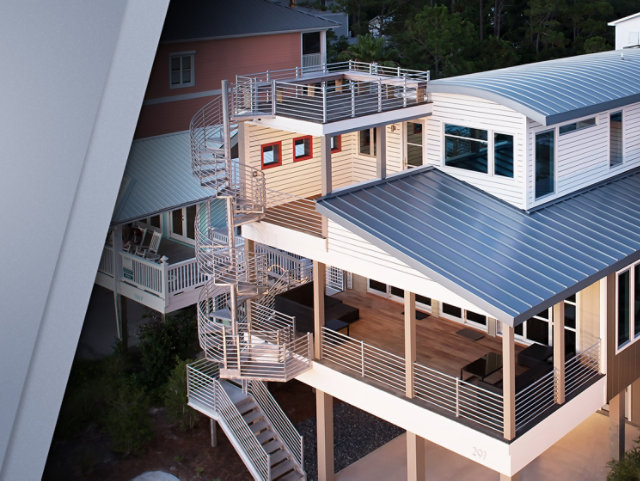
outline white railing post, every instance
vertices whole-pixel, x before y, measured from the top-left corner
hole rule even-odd
[[[364,341],[362,340],[360,341],[361,345],[361,375],[364,379],[365,375],[365,360],[364,345]]]
[[[455,378],[455,416],[459,418],[459,409],[460,403],[459,386],[460,380],[459,378]]]
[[[297,65],[295,68],[295,77],[298,78],[299,78],[300,75],[299,71],[299,67]]]
[[[354,61],[350,60],[348,62],[348,70],[351,71],[353,70],[352,66]]]
[[[378,80],[378,112],[381,112],[382,110],[382,81],[380,77]]]
[[[326,82],[323,81],[321,85],[322,91],[322,122],[325,123],[327,122],[327,99]]]
[[[351,117],[355,117],[355,97],[354,82],[351,80],[349,80],[350,89],[351,93]]]
[[[405,73],[403,81],[403,107],[406,107],[407,105],[407,78]]]
[[[168,283],[169,278],[168,277],[168,267],[169,269],[168,259],[165,255],[160,259],[161,265],[162,284],[161,293],[162,297],[165,301],[165,305],[169,304],[168,303],[168,297],[169,292]]]
[[[272,115],[276,116],[276,81],[274,80],[272,80],[272,95],[271,93],[272,99]]]
[[[401,69],[398,65],[397,70],[397,77],[400,77],[401,75]]]

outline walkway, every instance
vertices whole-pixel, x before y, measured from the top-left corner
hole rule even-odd
[[[520,481],[553,481],[564,480],[601,481],[606,479],[608,455],[608,417],[597,412],[563,438],[520,472]],[[366,481],[374,479],[399,480],[406,480],[406,453],[405,436],[404,434],[339,472],[336,476],[336,481]],[[500,478],[497,473],[452,452],[431,443],[426,444],[427,481],[496,481]],[[627,424],[626,435],[627,448],[631,448],[640,433],[640,429]]]

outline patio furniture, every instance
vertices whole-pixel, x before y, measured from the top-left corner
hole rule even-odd
[[[146,258],[153,260],[159,260],[160,256],[158,252],[162,236],[161,232],[154,230],[149,244],[148,248],[144,249],[143,256]]]
[[[477,377],[482,381],[489,376],[502,368],[502,355],[494,352],[490,352],[468,364],[462,367],[460,373],[460,379],[464,380],[463,376],[465,372]]]
[[[553,355],[553,347],[535,343],[529,346],[520,352],[517,357],[518,364],[522,366],[532,368],[541,363],[549,363]]]

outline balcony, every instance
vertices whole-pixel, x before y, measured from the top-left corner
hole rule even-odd
[[[503,396],[500,370],[485,380],[462,376],[462,368],[487,353],[501,354],[501,339],[484,334],[483,338],[473,341],[458,334],[461,324],[432,316],[417,321],[417,358],[414,364],[414,402],[425,408],[500,440],[503,435]],[[322,363],[343,373],[401,397],[405,396],[406,386],[404,348],[403,305],[368,294],[346,291],[336,296],[360,310],[360,320],[351,324],[349,336],[326,329],[322,332]],[[533,376],[530,368],[516,364],[516,436],[521,436],[558,409],[555,399],[555,373],[551,367],[543,374]],[[600,340],[594,340],[585,344],[578,354],[565,360],[565,388],[567,404],[600,378]],[[516,344],[516,356],[525,346]]]
[[[235,118],[266,116],[279,116],[322,124],[400,109],[404,109],[428,103],[426,88],[430,72],[386,67],[375,64],[349,61],[343,62],[237,76],[232,99],[232,111]]]
[[[100,261],[95,283],[112,290],[117,279],[119,292],[127,297],[162,313],[168,313],[196,303],[198,298],[198,291],[208,279],[198,268],[193,247],[189,247],[163,237],[158,254],[161,258],[156,261],[123,251],[115,254],[113,246],[105,245]],[[116,273],[115,255],[120,255],[121,269]]]

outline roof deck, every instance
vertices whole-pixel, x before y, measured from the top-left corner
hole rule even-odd
[[[251,117],[277,116],[323,124],[384,112],[418,106],[429,102],[426,92],[430,75],[428,71],[408,70],[352,61],[337,63],[237,76],[233,92],[233,114],[237,119]]]

